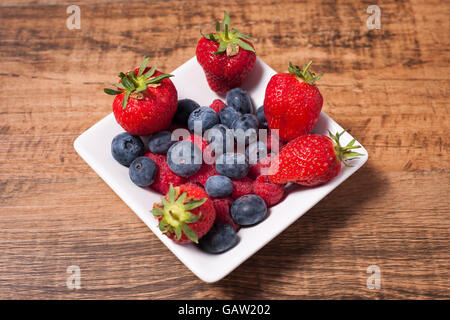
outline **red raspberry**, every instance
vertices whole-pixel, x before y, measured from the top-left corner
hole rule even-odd
[[[233,191],[231,196],[234,200],[244,195],[251,194],[253,193],[253,186],[252,188],[253,183],[252,179],[251,179],[247,177],[244,177],[240,179],[232,179],[233,187]]]
[[[150,152],[144,155],[151,159],[157,164],[158,170],[155,179],[153,183],[150,187],[156,191],[164,195],[168,192],[171,184],[173,184],[174,187],[182,184],[185,182],[185,178],[179,176],[172,172],[169,167],[166,160],[166,156],[162,155],[154,154]]]
[[[271,159],[275,156],[273,153],[269,153],[266,157],[262,159],[257,163],[253,165],[250,166],[248,176],[253,179],[254,179],[258,178],[261,174],[262,169],[263,169],[267,172],[267,171],[270,167],[271,163]]]
[[[197,183],[202,185],[203,187],[205,184],[207,179],[212,176],[217,175],[218,175],[214,164],[209,164],[203,163],[202,166],[199,171],[187,179],[191,183]]]
[[[234,231],[238,231],[240,227],[237,223],[235,223],[230,214],[230,209],[233,202],[232,198],[227,197],[229,198],[216,198],[212,200],[216,212],[216,216],[215,223],[225,223],[230,225],[236,230]]]
[[[196,134],[191,134],[191,136],[186,140],[191,141],[200,148],[202,152],[204,151],[209,144],[208,142],[201,137],[199,136],[194,135]]]
[[[253,192],[264,200],[267,206],[270,207],[275,205],[280,202],[284,195],[284,185],[280,184],[275,184],[270,181],[269,176],[265,175],[264,176],[260,176],[254,181],[253,186]]]
[[[228,106],[223,102],[223,101],[219,99],[215,99],[209,107],[213,109],[218,114],[220,110]]]

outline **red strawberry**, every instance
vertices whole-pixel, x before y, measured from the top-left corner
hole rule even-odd
[[[215,164],[211,164],[203,163],[199,171],[193,175],[188,178],[189,183],[197,183],[202,185],[203,187],[205,184],[207,179],[210,177],[218,174],[215,168]]]
[[[166,160],[166,156],[150,153],[144,155],[153,160],[156,164],[158,168],[155,179],[153,183],[150,187],[156,191],[162,194],[166,194],[168,191],[171,184],[175,186],[181,185],[185,182],[185,178],[179,176],[174,173],[169,167]]]
[[[270,80],[266,88],[264,104],[264,112],[270,129],[279,129],[279,137],[283,140],[289,141],[301,135],[307,134],[312,130],[318,119],[322,108],[323,99],[318,89],[315,85],[315,81],[320,79],[322,75],[317,76],[308,70],[312,62],[302,68],[290,64],[289,69],[289,73],[282,73],[274,75]]]
[[[266,174],[268,174],[269,169],[271,165],[271,159],[276,155],[272,153],[268,153],[267,156],[262,159],[257,163],[253,165],[250,166],[248,176],[253,179],[257,179],[261,174],[261,171],[264,170],[266,171]]]
[[[216,212],[216,216],[215,223],[225,223],[230,225],[236,230],[234,231],[238,231],[240,227],[237,223],[235,223],[230,214],[230,209],[233,202],[233,199],[229,198],[217,198],[212,200]]]
[[[171,184],[168,194],[163,198],[161,203],[155,203],[151,212],[159,221],[159,229],[175,242],[182,243],[194,242],[198,244],[198,239],[205,235],[211,228],[214,223],[215,217],[215,210],[212,202],[208,197],[205,191],[200,187],[193,184],[187,184],[174,187]]]
[[[209,85],[212,90],[217,93],[223,95],[232,88],[240,87],[254,66],[256,58],[255,51],[248,36],[230,28],[230,19],[226,11],[224,13],[224,19],[222,23],[222,31],[220,28],[220,23],[216,22],[216,32],[205,35],[199,40],[196,50],[197,60],[204,70]]]
[[[268,207],[274,206],[280,202],[284,195],[284,185],[276,184],[271,182],[268,175],[262,175],[255,180],[253,184],[253,193],[261,197],[265,202]]]
[[[272,161],[278,161],[278,171],[269,177],[272,182],[282,184],[292,182],[307,186],[316,186],[328,182],[340,173],[341,165],[341,160],[346,166],[350,166],[345,162],[363,154],[352,151],[351,149],[360,148],[359,145],[354,146],[355,138],[346,146],[342,147],[338,141],[344,132],[334,135],[330,134],[331,138],[327,136],[312,134],[301,136],[289,142]]]
[[[232,179],[233,187],[233,189],[231,197],[234,199],[238,199],[239,197],[253,193],[253,180],[247,177],[244,177],[240,179]]]
[[[170,124],[173,116],[177,108],[177,91],[171,80],[167,79],[173,75],[163,74],[157,70],[155,65],[152,69],[146,67],[148,63],[148,57],[146,57],[139,69],[136,69],[125,74],[121,72],[118,76],[122,79],[115,85],[119,90],[108,89],[104,89],[105,93],[116,96],[113,103],[113,110],[116,120],[122,127],[126,131],[134,135],[146,135],[166,129]]]
[[[215,99],[209,107],[218,113],[219,113],[219,111],[227,106],[223,101],[219,99]]]

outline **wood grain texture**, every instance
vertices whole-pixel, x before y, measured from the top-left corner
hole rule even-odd
[[[77,1],[82,15],[81,30],[67,30],[65,8],[73,2],[3,0],[0,6],[0,170],[0,299],[119,298],[174,299],[220,298],[251,299],[345,298],[384,299],[405,298],[450,299],[449,266],[449,189],[450,175],[449,138],[450,30],[448,2],[418,0],[381,2],[381,30],[367,30],[366,23],[368,1],[258,1],[128,1]],[[289,60],[300,64],[310,59],[314,60],[314,70],[326,73],[319,86],[324,98],[324,111],[354,135],[369,151],[369,161],[363,168],[279,236],[222,281],[206,285],[188,271],[75,152],[72,145],[77,136],[111,111],[111,98],[103,94],[102,88],[113,80],[116,73],[138,64],[144,54],[150,55],[162,70],[171,71],[194,55],[200,29],[209,30],[215,20],[221,18],[222,9],[229,10],[234,25],[257,38],[256,47],[259,56],[276,70],[284,71]],[[66,267],[77,264],[81,269],[81,290],[69,290],[66,286]],[[368,290],[366,267],[374,264],[381,267],[381,290]]]

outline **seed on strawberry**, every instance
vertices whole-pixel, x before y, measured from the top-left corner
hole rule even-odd
[[[168,194],[162,198],[162,203],[155,203],[151,212],[159,221],[159,228],[166,236],[179,243],[198,242],[211,228],[215,219],[215,210],[213,205],[206,193],[201,187],[191,184],[187,184],[176,187],[170,186]]]
[[[224,19],[222,23],[216,22],[216,32],[203,35],[197,44],[196,53],[197,60],[204,70],[210,89],[221,95],[225,95],[232,88],[240,87],[254,66],[256,59],[255,51],[251,42],[250,37],[230,27],[230,19],[226,11],[224,14]]]
[[[264,112],[270,129],[278,129],[280,139],[289,141],[301,135],[307,134],[312,130],[318,119],[322,108],[323,98],[315,84],[323,75],[317,75],[309,71],[312,61],[302,68],[289,63],[289,73],[282,73],[274,75],[270,80],[266,88],[264,104]]]
[[[126,74],[122,72],[119,75],[120,79],[119,83],[114,85],[117,89],[104,88],[104,92],[110,95],[116,95],[113,104],[113,112],[117,122],[121,125],[124,130],[134,135],[147,135],[168,128],[171,123],[174,114],[177,108],[177,91],[171,80],[167,78],[174,76],[169,74],[163,74],[157,70],[155,66],[151,68],[147,68],[148,60],[147,56],[139,68],[131,71]]]
[[[269,176],[272,182],[282,184],[292,182],[306,186],[316,186],[328,182],[340,173],[341,167],[341,161],[346,167],[351,165],[347,162],[363,154],[351,150],[362,147],[358,145],[354,145],[355,139],[349,142],[345,147],[341,146],[339,140],[345,131],[333,135],[330,131],[330,136],[312,134],[300,136],[286,144],[280,152],[272,161],[278,161],[278,171]]]

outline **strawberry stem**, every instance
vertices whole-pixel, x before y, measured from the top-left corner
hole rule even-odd
[[[322,78],[323,74],[316,75],[316,74],[308,70],[312,64],[312,61],[309,61],[309,63],[303,67],[295,66],[290,61],[289,64],[288,72],[293,75],[311,85],[316,85],[316,81],[320,80]]]
[[[231,25],[230,18],[227,12],[224,10],[224,18],[221,25],[220,22],[216,22],[216,33],[210,33],[206,35],[200,32],[203,37],[214,42],[219,43],[219,47],[215,53],[213,54],[217,55],[226,52],[227,56],[231,56],[235,55],[239,52],[233,48],[237,45],[247,51],[255,52],[255,50],[250,44],[244,41],[251,41],[251,38],[249,36],[242,33],[239,33],[237,29],[231,29]],[[227,50],[230,46],[231,50]]]
[[[330,137],[334,140],[335,144],[334,148],[336,153],[336,157],[347,167],[351,167],[351,165],[346,161],[350,161],[355,159],[360,156],[361,156],[365,155],[351,150],[353,149],[361,148],[361,146],[359,145],[353,145],[356,141],[356,139],[352,139],[345,147],[342,147],[339,140],[340,140],[341,136],[345,133],[345,130],[340,133],[338,132],[334,135],[328,130]]]
[[[113,95],[124,94],[124,96],[122,104],[122,108],[125,109],[127,105],[129,98],[133,92],[142,92],[148,89],[148,85],[156,86],[160,84],[162,80],[174,76],[170,74],[162,74],[158,76],[154,77],[153,76],[156,70],[156,65],[144,74],[147,67],[149,61],[149,57],[145,57],[138,70],[137,75],[134,70],[131,71],[126,74],[122,72],[119,73],[119,78],[121,78],[121,82],[117,84],[112,84],[117,88],[122,90],[116,90],[108,88],[104,88],[104,92],[109,95]]]

